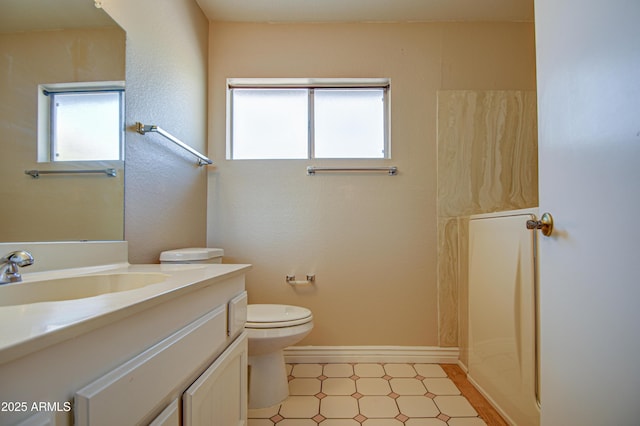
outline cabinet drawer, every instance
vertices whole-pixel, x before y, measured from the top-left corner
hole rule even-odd
[[[197,373],[197,369],[209,362],[224,345],[226,338],[226,306],[223,305],[211,311],[187,326],[77,392],[75,396],[75,425],[83,426],[137,424],[149,417],[172,392],[176,392],[183,383]]]

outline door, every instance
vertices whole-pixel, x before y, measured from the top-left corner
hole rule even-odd
[[[540,237],[541,385],[541,424],[545,426],[631,425],[640,422],[640,245],[640,227],[637,217],[640,209],[640,3],[636,0],[535,0],[535,17],[538,79],[540,212],[551,211],[555,221],[555,231],[551,237]]]

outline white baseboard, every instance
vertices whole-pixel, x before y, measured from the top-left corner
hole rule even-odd
[[[284,349],[285,362],[290,363],[344,363],[357,362],[380,363],[425,363],[458,364],[459,349],[448,347],[406,346],[292,346]]]

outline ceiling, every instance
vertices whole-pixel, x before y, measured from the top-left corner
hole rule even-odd
[[[533,21],[533,0],[196,0],[208,18],[214,21],[262,22],[400,22],[445,21]],[[0,0],[0,32],[8,32],[64,28],[110,26],[114,25],[107,15],[95,7],[92,0]]]
[[[411,22],[434,21],[533,21],[533,0],[196,0],[209,19],[215,21],[260,22]]]
[[[0,33],[8,33],[22,31],[47,30],[78,28],[112,27],[116,25],[112,19],[103,11],[97,8],[92,0],[0,0]]]

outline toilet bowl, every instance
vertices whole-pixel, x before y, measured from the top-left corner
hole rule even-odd
[[[313,317],[310,310],[302,307],[272,304],[250,304],[247,308],[247,322],[244,327],[248,334],[249,394],[249,408],[253,409],[270,407],[279,403],[288,397],[289,393],[287,375],[283,353],[283,349],[296,343],[303,339],[313,329]]]
[[[283,349],[296,343],[303,339],[313,329],[313,317],[310,310],[302,307],[288,305],[268,304],[249,304],[247,308],[247,320],[245,327],[248,337],[249,391],[249,408],[254,409],[270,407],[281,402],[289,396],[288,380],[283,353]],[[189,248],[166,251],[160,255],[160,262],[164,264],[221,263],[224,250],[215,248]]]

